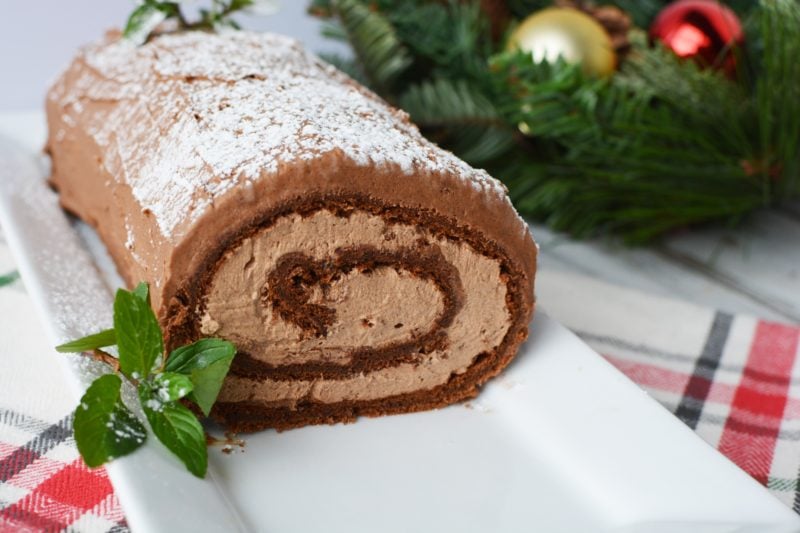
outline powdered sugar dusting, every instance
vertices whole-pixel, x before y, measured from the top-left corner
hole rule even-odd
[[[125,100],[125,105],[92,106],[91,134],[100,145],[110,147],[117,155],[104,163],[111,174],[128,184],[141,206],[152,214],[166,238],[181,233],[220,197],[233,188],[274,175],[282,164],[311,159],[337,149],[361,166],[392,165],[406,173],[439,172],[457,175],[481,191],[508,200],[504,186],[482,170],[477,170],[424,139],[403,113],[395,110],[304,49],[296,41],[282,36],[244,32],[207,33],[187,32],[161,36],[137,49],[125,41],[106,42],[84,49],[81,59],[89,68],[71,85],[69,94],[61,94],[71,113],[80,113],[80,99],[114,102]],[[158,146],[155,152],[139,148]],[[521,232],[528,228],[520,218]]]

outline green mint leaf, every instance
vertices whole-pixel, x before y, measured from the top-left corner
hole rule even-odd
[[[189,471],[196,476],[201,478],[205,476],[208,457],[204,430],[193,413],[183,405],[177,402],[163,402],[156,396],[151,388],[143,384],[139,388],[139,394],[141,403],[148,421],[158,439],[183,462]]]
[[[114,345],[116,344],[116,335],[114,329],[109,329],[83,337],[60,345],[56,347],[57,351],[63,353],[72,353],[88,351]]]
[[[138,6],[132,13],[127,22],[123,32],[123,37],[138,45],[144,43],[155,28],[168,17],[168,13],[157,4],[148,2]]]
[[[149,383],[153,394],[156,398],[162,402],[174,401],[182,398],[191,393],[194,387],[191,379],[187,376],[182,374],[170,372],[165,372],[156,375]]]
[[[150,303],[149,293],[149,289],[148,284],[144,282],[140,282],[131,292],[149,305]]]
[[[163,351],[163,343],[161,330],[154,313],[149,304],[133,293],[119,288],[116,294],[114,305],[114,327],[116,334],[119,353],[120,369],[127,376],[136,379],[146,378],[159,364],[159,359]]]
[[[11,272],[0,276],[0,287],[10,284],[19,279],[19,274],[16,270]]]
[[[139,420],[124,404],[121,399],[121,378],[113,374],[107,374],[96,379],[87,390],[75,412],[74,423],[74,434],[78,449],[86,464],[91,467],[99,466],[113,459],[131,453],[144,443],[147,435],[145,427]]]
[[[165,371],[187,374],[196,369],[202,369],[221,360],[231,360],[235,354],[235,346],[231,342],[216,338],[203,338],[191,344],[180,347],[172,351],[165,366]]]
[[[244,9],[254,4],[256,0],[231,0],[228,10],[232,12]]]
[[[165,367],[167,371],[188,375],[195,387],[189,398],[197,404],[205,415],[208,416],[221,388],[227,374],[236,351],[235,346],[230,342],[214,338],[206,338],[176,349],[170,354]]]

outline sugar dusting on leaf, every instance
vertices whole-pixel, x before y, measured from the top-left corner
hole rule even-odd
[[[142,423],[122,402],[121,393],[122,380],[118,375],[108,374],[96,379],[83,396],[79,408],[75,411],[74,428],[76,444],[86,464],[91,467],[98,466],[114,458],[126,455],[137,449],[146,440],[146,430]]]

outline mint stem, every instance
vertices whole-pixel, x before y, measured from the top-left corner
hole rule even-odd
[[[119,371],[119,359],[101,349],[95,349],[90,352],[83,352],[92,356],[96,360],[111,366],[115,373]]]
[[[180,7],[179,5],[176,9],[176,16],[178,20],[180,28],[187,29],[192,25],[190,23],[182,12]]]

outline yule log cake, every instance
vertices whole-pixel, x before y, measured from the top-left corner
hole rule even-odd
[[[96,228],[128,284],[146,281],[169,348],[210,335],[232,340],[239,350],[212,415],[232,429],[244,431],[353,420],[356,416],[406,412],[439,407],[477,395],[480,385],[506,367],[524,341],[534,305],[533,287],[537,250],[524,221],[518,217],[501,183],[424,139],[405,115],[286,37],[265,34],[186,32],[161,34],[139,48],[113,35],[82,50],[50,90],[47,103],[52,180],[64,207]]]

